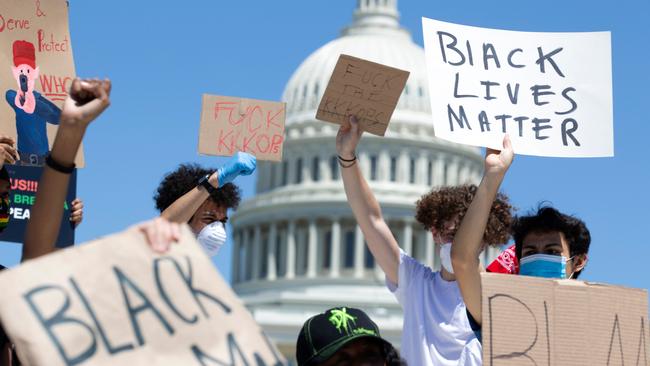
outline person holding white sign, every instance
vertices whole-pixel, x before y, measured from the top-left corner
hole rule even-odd
[[[459,290],[451,263],[451,242],[459,223],[477,190],[475,186],[446,187],[430,192],[418,201],[416,219],[430,230],[436,244],[440,246],[442,268],[438,273],[417,261],[401,250],[383,218],[379,205],[362,174],[357,161],[355,151],[362,134],[355,117],[350,117],[348,124],[340,126],[336,143],[342,177],[348,200],[369,248],[375,259],[386,275],[386,286],[393,292],[404,311],[404,323],[402,335],[402,357],[411,365],[476,365],[465,361],[472,354],[480,353],[481,349],[466,316],[466,309]],[[485,241],[494,244],[505,244],[509,237],[509,225],[512,209],[505,195],[501,195],[494,203],[490,217],[489,232],[485,236]]]
[[[206,169],[194,164],[181,164],[177,170],[166,175],[161,182],[154,199],[162,217],[176,223],[188,223],[201,245],[209,256],[215,256],[226,241],[226,234],[225,225],[228,219],[227,213],[228,209],[236,209],[240,201],[240,195],[239,188],[231,182],[240,175],[249,175],[253,173],[256,167],[256,157],[247,153],[237,152],[228,163],[215,171]]]
[[[514,218],[513,230],[516,257],[519,262],[519,274],[547,278],[576,279],[587,264],[587,257],[591,238],[589,231],[582,220],[563,214],[551,207],[541,207],[533,215]],[[482,239],[492,204],[508,169],[513,161],[514,153],[509,137],[505,134],[502,151],[486,149],[485,168],[484,175],[477,192],[454,238],[451,255],[452,263],[461,292],[467,308],[467,316],[479,339],[482,320],[482,293],[480,272],[478,268],[480,250],[483,244]]]

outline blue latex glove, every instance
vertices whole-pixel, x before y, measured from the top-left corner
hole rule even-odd
[[[256,170],[256,158],[252,155],[242,152],[237,152],[230,161],[220,168],[217,173],[219,188],[228,183],[233,181],[238,175],[250,175]]]

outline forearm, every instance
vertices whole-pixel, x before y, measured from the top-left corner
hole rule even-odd
[[[504,176],[485,175],[482,180],[454,238],[451,255],[453,268],[463,299],[468,310],[480,325],[482,321],[482,289],[479,266],[479,255],[483,245],[482,241],[492,205]]]
[[[169,221],[179,223],[187,223],[199,208],[209,197],[209,193],[202,187],[195,187],[184,195],[175,201],[161,213],[161,216]]]
[[[389,279],[394,283],[398,283],[399,253],[399,247],[389,228],[383,219],[380,206],[367,183],[361,172],[359,164],[358,163],[348,168],[341,168],[341,173],[347,198],[356,219],[363,233],[369,248],[375,259]]]
[[[46,165],[40,179],[34,205],[31,212],[31,217],[26,230],[22,256],[23,261],[47,254],[55,250],[55,243],[58,235],[63,213],[63,207],[68,189],[70,175],[59,172]],[[75,158],[86,128],[69,128],[62,126],[57,132],[56,138],[50,155],[55,161],[64,166],[73,166]]]

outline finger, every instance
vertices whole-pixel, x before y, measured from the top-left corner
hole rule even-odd
[[[70,90],[69,93],[70,96],[74,96],[78,94],[81,90],[81,85],[82,83],[80,79],[79,78],[75,78],[71,84]]]
[[[16,161],[16,159],[7,151],[3,149],[2,152],[3,160],[8,163],[10,164],[14,164]]]
[[[106,78],[103,83],[104,88],[107,94],[110,95],[112,88],[112,83],[110,79]]]
[[[179,241],[181,236],[180,229],[180,225],[179,225],[176,223],[171,223],[171,225],[172,237],[174,242],[178,242]]]
[[[4,135],[0,135],[0,143],[9,145],[13,145],[15,143],[13,138]]]
[[[508,134],[505,134],[503,141],[503,146],[505,151],[506,150],[511,151],[512,149],[512,144],[510,138]]]
[[[15,147],[11,146],[7,146],[6,150],[11,156],[14,160],[18,160],[18,153]]]

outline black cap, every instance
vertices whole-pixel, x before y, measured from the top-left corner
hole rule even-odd
[[[324,362],[351,341],[361,338],[371,338],[380,340],[390,345],[387,341],[381,338],[377,325],[360,309],[345,307],[338,307],[330,309],[307,320],[304,324],[298,336],[296,352],[296,358],[299,366],[306,366]]]

